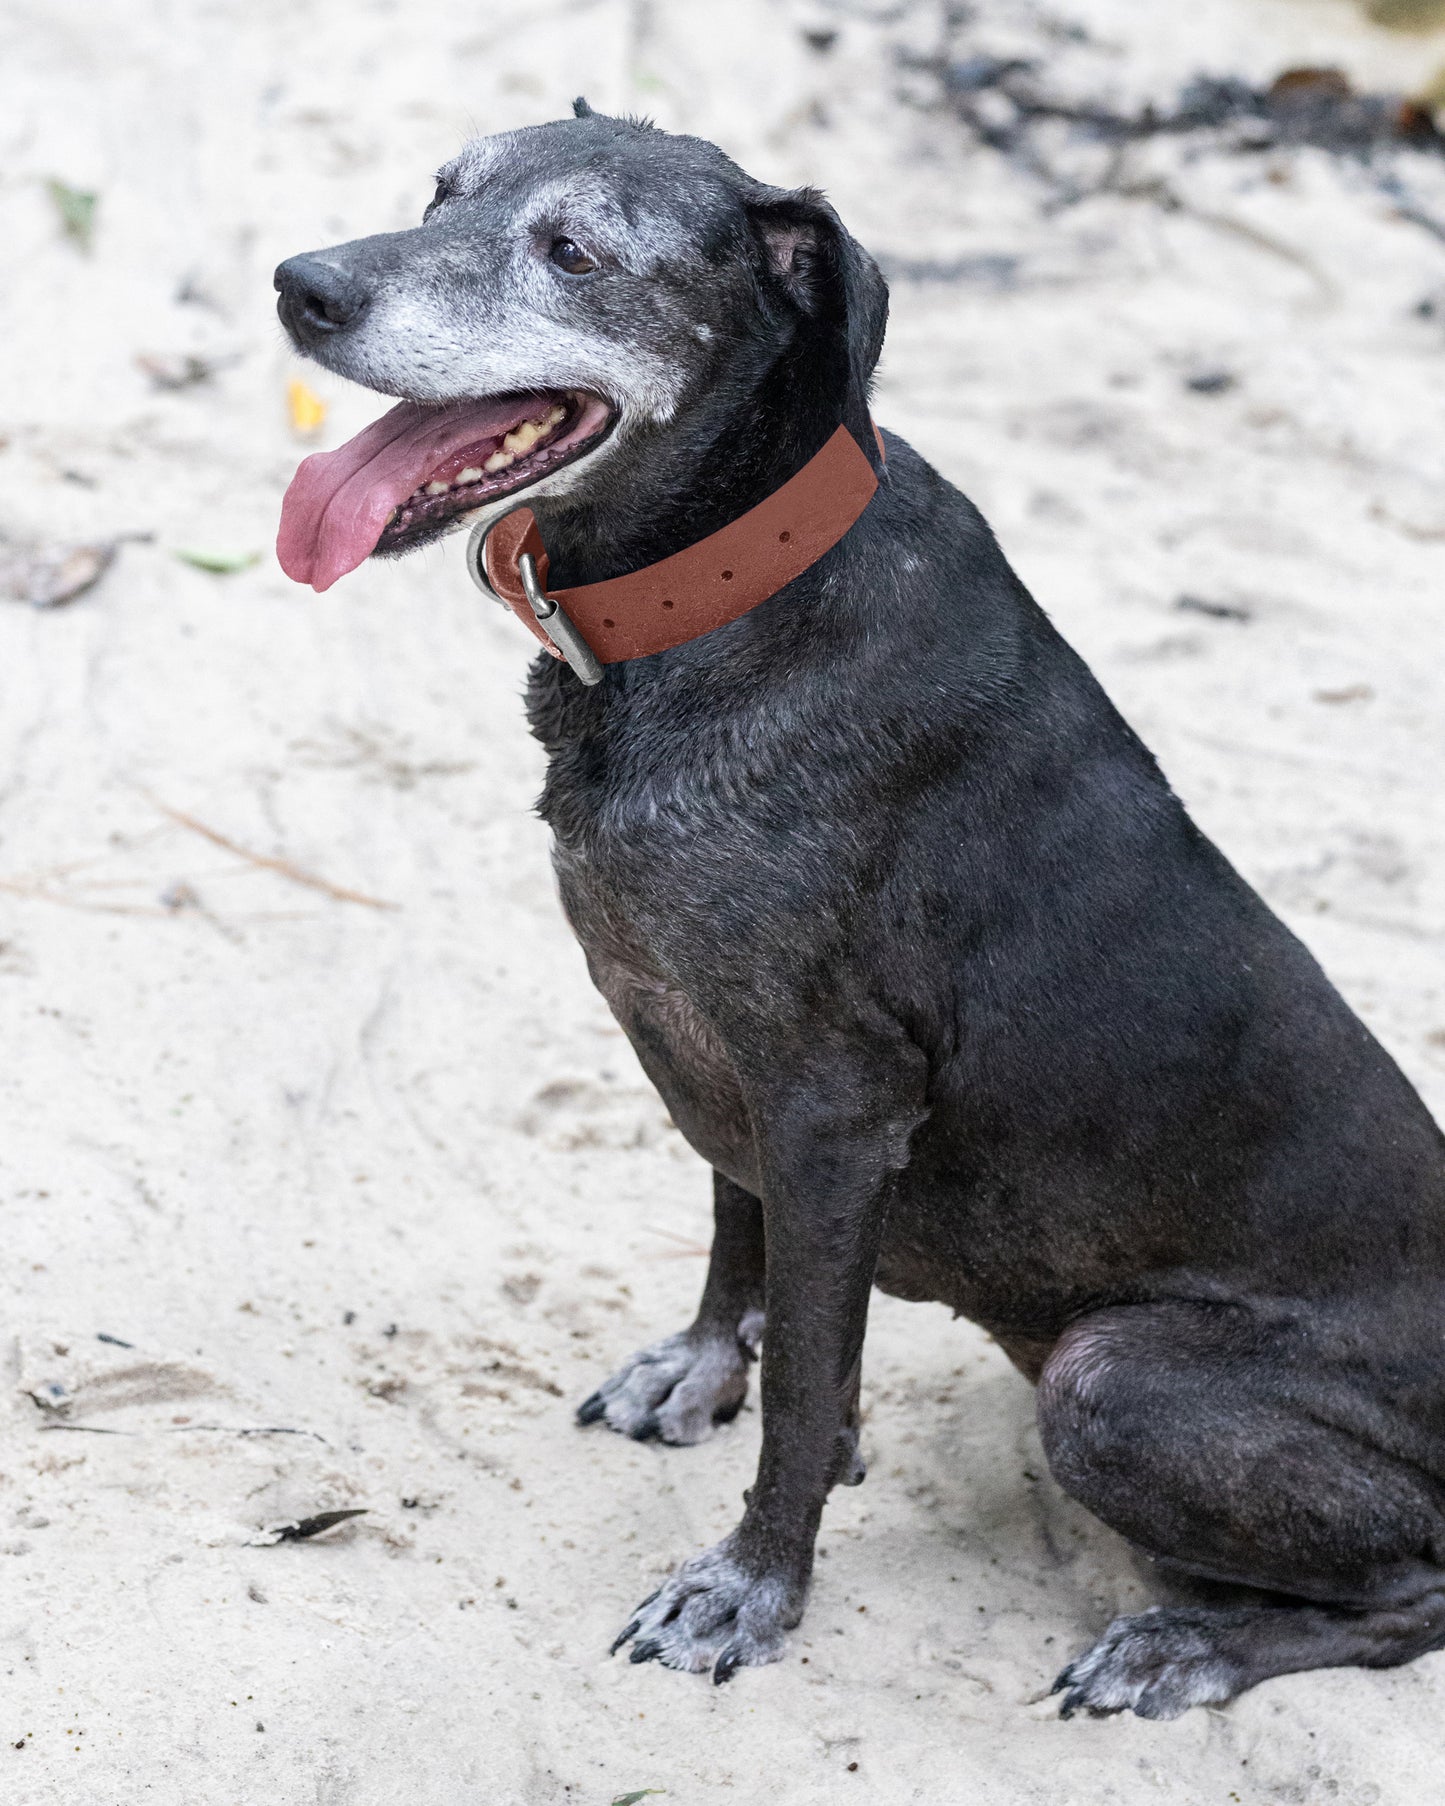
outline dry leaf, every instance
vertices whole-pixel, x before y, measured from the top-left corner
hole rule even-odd
[[[67,604],[93,586],[106,571],[116,555],[116,540],[91,544],[25,545],[0,545],[0,594],[42,609]]]
[[[346,1521],[367,1514],[365,1507],[322,1512],[300,1520],[291,1520],[264,1528],[249,1545],[254,1547],[271,1546],[286,1542],[307,1541]]]
[[[134,362],[146,374],[157,389],[172,391],[181,390],[209,381],[217,367],[211,360],[194,354],[142,353],[136,355]]]

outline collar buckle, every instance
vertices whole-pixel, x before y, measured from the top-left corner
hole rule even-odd
[[[548,595],[538,579],[534,559],[530,553],[522,551],[517,560],[518,572],[526,598],[536,618],[581,682],[589,687],[598,684],[604,667],[556,598]]]
[[[538,576],[535,561],[531,553],[523,551],[516,557],[516,570],[526,601],[539,625],[562,658],[586,687],[594,686],[602,679],[603,665],[556,597],[548,595]],[[486,546],[491,527],[479,527],[470,536],[467,551],[467,568],[474,582],[487,596],[507,606],[506,599],[498,595],[488,577]]]

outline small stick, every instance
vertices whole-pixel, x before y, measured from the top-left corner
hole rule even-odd
[[[91,913],[166,918],[172,913],[164,909],[134,905],[99,903],[61,895],[33,884],[4,880],[0,880],[0,892],[72,908]]]
[[[142,793],[167,818],[254,866],[273,871],[295,883],[318,891],[335,899],[385,911],[397,910],[399,905],[332,883],[328,880],[306,871],[285,859],[259,853],[231,839],[185,812],[170,807],[149,792]]]
[[[707,1257],[711,1250],[693,1240],[661,1226],[647,1225],[648,1232],[679,1244],[675,1249],[660,1252],[644,1258],[657,1259],[699,1257]]]
[[[85,1433],[105,1435],[133,1435],[137,1432],[67,1422],[54,1422],[38,1425],[40,1433]]]
[[[212,1423],[161,1426],[161,1433],[211,1433],[235,1435],[241,1437],[283,1435],[309,1437],[329,1446],[321,1435],[313,1430],[282,1426],[230,1426]]]

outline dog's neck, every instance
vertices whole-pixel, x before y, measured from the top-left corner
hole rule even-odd
[[[843,421],[873,459],[876,454],[865,402],[848,395],[841,381],[819,382],[822,372],[804,367],[817,361],[816,348],[796,344],[752,382],[736,380],[702,397],[664,426],[643,425],[600,468],[597,482],[575,497],[537,499],[534,509],[551,562],[551,582],[558,587],[596,582],[636,570],[682,550],[737,518],[797,474]]]

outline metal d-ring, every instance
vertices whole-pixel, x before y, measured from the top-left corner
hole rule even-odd
[[[518,558],[517,565],[525,596],[538,622],[544,626],[550,639],[584,685],[593,686],[600,681],[603,669],[601,662],[556,599],[547,595],[538,579],[534,561],[530,554],[522,553]],[[487,577],[485,561],[485,543],[492,524],[475,526],[469,539],[466,560],[469,573],[479,589],[490,598],[506,606],[505,599],[497,595]]]
[[[524,592],[536,618],[583,684],[589,686],[596,685],[602,677],[603,667],[596,655],[556,599],[546,594],[538,579],[532,554],[523,552],[518,556],[517,567]]]

